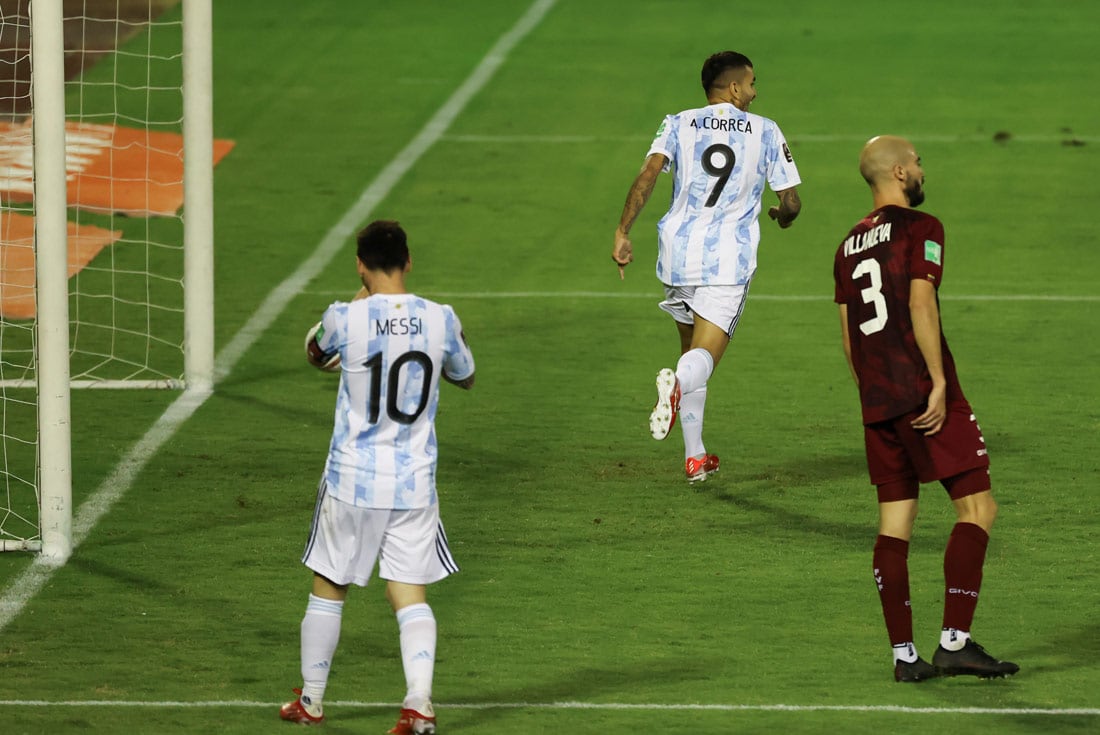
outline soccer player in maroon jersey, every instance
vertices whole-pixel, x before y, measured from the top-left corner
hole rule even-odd
[[[987,542],[998,509],[990,490],[989,461],[983,436],[959,383],[953,359],[942,333],[937,295],[943,272],[944,232],[939,219],[912,209],[924,201],[924,175],[920,159],[910,141],[892,135],[870,139],[861,152],[860,171],[872,190],[874,209],[844,237],[834,260],[835,300],[839,306],[843,345],[860,396],[870,479],[877,487],[880,521],[873,559],[874,574],[894,657],[895,681],[914,682],[938,676],[973,675],[984,678],[1001,677],[1017,673],[1018,665],[992,657],[969,635],[979,594]],[[957,516],[944,556],[945,597],[941,638],[931,664],[918,656],[914,643],[907,557],[909,541],[917,513],[919,483],[940,481],[952,500]]]

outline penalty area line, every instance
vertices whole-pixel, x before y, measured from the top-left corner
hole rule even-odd
[[[571,701],[545,703],[529,702],[433,703],[437,710],[492,710],[496,709],[642,711],[790,712],[794,713],[817,712],[892,713],[933,715],[942,714],[1084,717],[1100,717],[1100,708],[976,707],[920,707],[904,705],[825,705],[761,704],[649,703],[595,703]],[[283,702],[266,702],[245,700],[181,701],[43,700],[0,700],[0,706],[40,708],[52,707],[140,708],[167,709],[255,709],[278,708]],[[325,704],[330,708],[365,709],[383,709],[400,708],[400,703],[350,701],[332,701]]]

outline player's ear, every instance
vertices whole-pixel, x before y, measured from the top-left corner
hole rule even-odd
[[[412,265],[412,260],[410,255],[407,260],[404,267],[403,272],[406,273],[410,272]]]

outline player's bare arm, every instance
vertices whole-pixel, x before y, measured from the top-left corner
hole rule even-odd
[[[915,339],[931,376],[933,386],[928,398],[927,409],[912,422],[912,426],[927,435],[933,435],[941,429],[946,418],[946,380],[944,375],[941,345],[940,316],[936,299],[935,287],[930,281],[923,279],[916,279],[911,282],[910,299],[909,304]]]
[[[661,154],[654,153],[647,158],[629,191],[615,236],[612,258],[618,267],[621,279],[625,279],[625,268],[633,259],[633,250],[629,235],[630,230],[649,199],[655,186],[658,177],[667,162],[667,158]]]
[[[839,311],[841,326],[841,335],[843,348],[850,371],[854,381],[858,388],[859,382],[852,357],[851,344],[847,314],[847,304],[839,304]]]
[[[797,191],[797,186],[776,192],[780,204],[769,207],[768,213],[769,217],[777,222],[781,228],[788,228],[797,217],[801,209],[801,201]]]

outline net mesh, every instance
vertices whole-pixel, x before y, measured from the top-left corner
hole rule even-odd
[[[69,262],[70,370],[75,386],[179,385],[183,374],[182,67],[182,24],[177,0],[64,0],[64,44]],[[37,395],[35,391],[34,190],[31,77],[33,69],[29,0],[0,0],[0,349],[0,450],[2,454],[0,502],[0,549],[35,548],[39,535]]]

